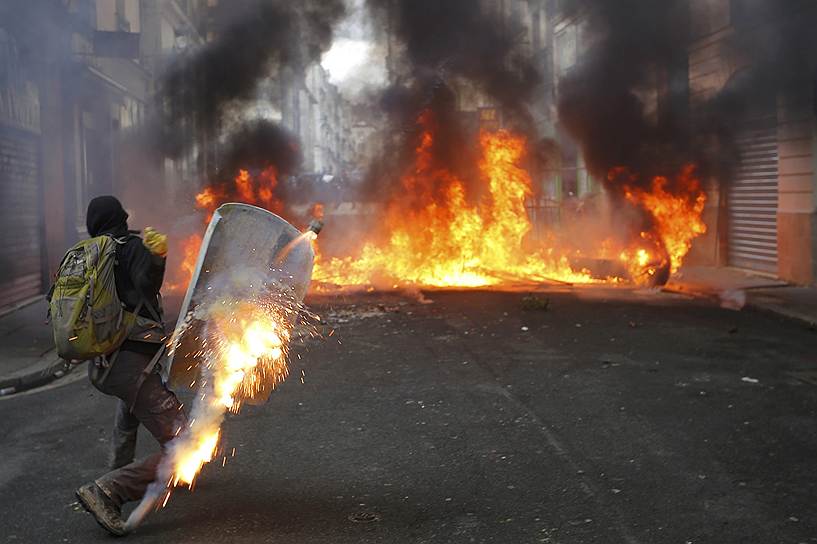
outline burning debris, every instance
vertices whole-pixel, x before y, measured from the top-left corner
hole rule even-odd
[[[695,167],[687,164],[673,181],[661,176],[654,177],[650,189],[644,189],[637,183],[638,179],[625,168],[614,168],[607,176],[615,183],[619,183],[623,189],[626,200],[643,211],[647,215],[649,228],[639,233],[640,241],[621,253],[620,258],[626,265],[632,279],[637,283],[666,284],[670,274],[677,272],[690,249],[694,238],[706,232],[707,228],[701,218],[707,198],[696,175]]]

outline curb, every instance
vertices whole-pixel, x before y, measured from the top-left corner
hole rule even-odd
[[[60,358],[57,362],[42,370],[25,375],[9,379],[0,380],[0,397],[9,396],[46,385],[72,372],[74,366]]]
[[[773,314],[794,321],[800,322],[810,328],[817,327],[817,318],[808,315],[774,306],[761,303],[755,303],[747,301],[746,307],[770,314]]]
[[[45,294],[40,294],[24,300],[12,305],[0,308],[0,317],[4,317],[24,308],[31,305],[41,301],[45,300]]]
[[[810,327],[817,327],[817,317],[790,310],[774,305],[767,304],[760,302],[753,302],[747,295],[747,299],[742,309],[748,308],[765,313],[774,315],[802,323]],[[712,291],[681,289],[673,287],[663,287],[662,291],[676,294],[680,294],[702,299],[706,299],[720,303],[721,299],[717,291]],[[748,293],[752,289],[744,289]]]

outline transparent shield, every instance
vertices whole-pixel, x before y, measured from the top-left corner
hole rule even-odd
[[[295,300],[302,301],[309,287],[314,259],[314,254],[309,237],[275,214],[248,204],[227,203],[216,210],[204,236],[193,275],[180,312],[174,350],[164,371],[165,377],[173,387],[189,387],[198,377],[202,348],[201,341],[203,324],[196,320],[196,309],[199,304],[217,299],[220,293],[233,297],[257,297],[260,292],[272,290],[284,291]]]

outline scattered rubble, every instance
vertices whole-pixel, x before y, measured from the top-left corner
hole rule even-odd
[[[546,297],[541,297],[534,294],[530,294],[522,298],[522,309],[526,311],[546,311],[549,309],[550,299]]]

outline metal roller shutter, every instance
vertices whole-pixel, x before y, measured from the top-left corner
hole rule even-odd
[[[0,129],[0,201],[4,205],[0,216],[0,309],[42,293],[41,256],[41,223],[37,141],[35,137],[16,130]]]
[[[729,213],[729,262],[731,266],[775,274],[778,272],[777,235],[778,186],[778,145],[776,116],[766,116],[749,122],[739,131],[737,142],[740,158],[729,193],[728,207]]]

